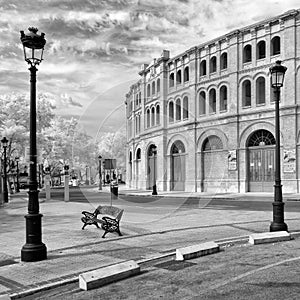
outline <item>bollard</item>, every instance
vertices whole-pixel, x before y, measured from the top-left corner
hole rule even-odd
[[[112,201],[115,200],[119,199],[118,198],[118,185],[116,181],[113,181],[110,186],[111,196],[111,204],[112,206]]]
[[[45,176],[45,188],[46,196],[46,200],[50,200],[51,198],[50,187],[51,189],[50,184],[50,175],[48,174],[46,175]]]
[[[69,201],[69,178],[70,178],[68,170],[69,170],[69,166],[67,165],[65,165],[64,168],[65,173],[64,176],[64,201],[67,202]]]

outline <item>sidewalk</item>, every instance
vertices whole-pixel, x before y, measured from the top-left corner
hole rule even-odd
[[[172,256],[176,248],[213,240],[225,246],[232,246],[247,242],[249,234],[268,231],[270,221],[270,213],[260,212],[248,212],[244,214],[240,212],[228,211],[223,216],[221,211],[206,209],[203,215],[201,209],[174,212],[170,214],[145,223],[140,220],[133,223],[133,214],[125,214],[122,226],[123,238],[109,233],[106,239],[101,239],[102,230],[89,226],[85,231],[81,230],[80,214],[81,210],[91,210],[91,203],[71,203],[51,200],[40,204],[41,211],[44,215],[43,226],[43,241],[48,249],[48,259],[40,262],[26,263],[20,261],[20,254],[21,248],[24,243],[24,213],[27,203],[27,195],[23,193],[23,197],[13,196],[10,202],[0,209],[2,214],[0,262],[0,295],[10,295],[11,299],[31,294],[37,291],[64,284],[77,281],[80,273],[116,263],[125,260],[132,259],[143,262],[162,256]],[[295,241],[289,245],[299,257],[300,239],[298,232],[300,228],[300,213],[289,213],[286,217],[290,230],[294,232]],[[138,193],[139,191],[120,189],[120,193]],[[239,246],[231,248],[240,251]],[[232,259],[236,256],[232,250]],[[236,193],[230,197],[237,197]],[[256,259],[253,255],[253,264]],[[230,221],[227,219],[230,213]],[[297,200],[298,195],[294,195]]]

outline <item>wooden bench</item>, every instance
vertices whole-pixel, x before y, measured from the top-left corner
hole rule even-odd
[[[113,206],[103,206],[99,205],[95,210],[94,212],[82,211],[83,216],[84,215],[81,219],[84,224],[82,228],[83,229],[88,225],[94,225],[98,228],[99,228],[98,223],[102,224],[101,225],[101,228],[105,231],[102,237],[103,238],[105,238],[105,235],[109,232],[115,232],[119,234],[119,236],[123,236],[122,235],[120,231],[119,224],[124,210]]]

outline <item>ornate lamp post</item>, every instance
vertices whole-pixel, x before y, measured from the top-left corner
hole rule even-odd
[[[43,59],[44,46],[46,42],[44,32],[39,35],[37,33],[38,29],[36,28],[30,27],[27,35],[22,31],[20,31],[21,35],[21,40],[23,47],[25,60],[30,66],[29,71],[30,69],[30,153],[29,157],[30,161],[30,173],[29,190],[28,213],[25,217],[26,221],[26,244],[22,246],[21,255],[21,261],[39,261],[47,258],[47,249],[44,243],[42,243],[42,237],[41,222],[42,214],[39,213],[39,208],[37,172],[37,154],[36,131],[36,74],[37,70],[36,65],[39,65]]]
[[[7,180],[7,151],[8,141],[6,137],[3,137],[1,141],[3,146],[4,151],[3,168],[3,199],[4,203],[8,203],[8,197]]]
[[[99,162],[99,190],[102,190],[102,171],[101,167],[102,161],[101,162],[102,156],[100,155],[98,156]]]
[[[20,158],[19,157],[15,157],[16,165],[17,179],[16,192],[20,192],[19,187],[20,189],[19,178],[19,162]]]
[[[85,183],[87,185],[89,185],[88,173],[88,169],[89,167],[87,164],[85,167],[86,178]]]
[[[281,172],[280,163],[281,158],[280,151],[280,120],[279,109],[280,93],[280,89],[283,85],[284,80],[284,76],[287,69],[286,67],[281,65],[281,61],[276,61],[276,64],[270,68],[271,78],[271,85],[274,90],[275,102],[275,131],[276,137],[275,160],[275,178],[274,193],[273,212],[273,221],[270,226],[270,231],[287,231],[288,229],[287,224],[284,223],[284,204],[282,198]]]
[[[157,148],[155,145],[152,149],[153,161],[153,186],[152,195],[156,195],[159,193],[157,193],[156,176],[156,160],[157,152]]]

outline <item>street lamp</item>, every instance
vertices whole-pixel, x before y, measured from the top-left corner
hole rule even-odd
[[[102,161],[101,163],[102,156],[100,155],[98,156],[99,162],[99,190],[102,190],[102,172],[101,167]]]
[[[3,146],[4,152],[3,169],[3,188],[3,201],[6,203],[8,203],[8,197],[7,180],[7,151],[8,141],[6,137],[3,137],[1,141]]]
[[[152,195],[156,195],[159,193],[157,193],[156,176],[156,163],[157,147],[155,146],[154,145],[152,149],[153,161],[153,186]]]
[[[276,61],[275,65],[269,69],[271,74],[271,85],[274,90],[275,102],[275,131],[276,137],[275,160],[275,178],[274,193],[273,212],[273,221],[270,226],[270,231],[287,231],[288,229],[287,225],[284,221],[284,204],[282,198],[281,172],[280,165],[281,156],[280,153],[280,122],[279,109],[280,93],[280,89],[283,85],[284,80],[284,76],[287,69],[286,67],[281,65],[281,61]]]
[[[85,184],[88,185],[89,185],[88,172],[88,168],[89,168],[87,164],[85,168],[86,173],[86,177]]]
[[[15,157],[16,165],[17,179],[16,192],[20,192],[19,176],[19,162],[20,158],[19,157]]]
[[[25,60],[30,66],[29,71],[30,69],[30,150],[29,157],[30,173],[29,190],[28,213],[25,217],[26,221],[26,244],[22,246],[21,255],[21,260],[30,262],[43,260],[47,258],[47,249],[44,243],[42,243],[42,237],[41,222],[42,214],[39,213],[39,206],[37,172],[37,154],[36,131],[36,74],[37,70],[36,65],[39,65],[43,59],[44,46],[46,42],[44,32],[39,35],[37,34],[38,28],[30,27],[27,35],[22,31],[20,31],[22,37],[20,37],[23,47]]]

